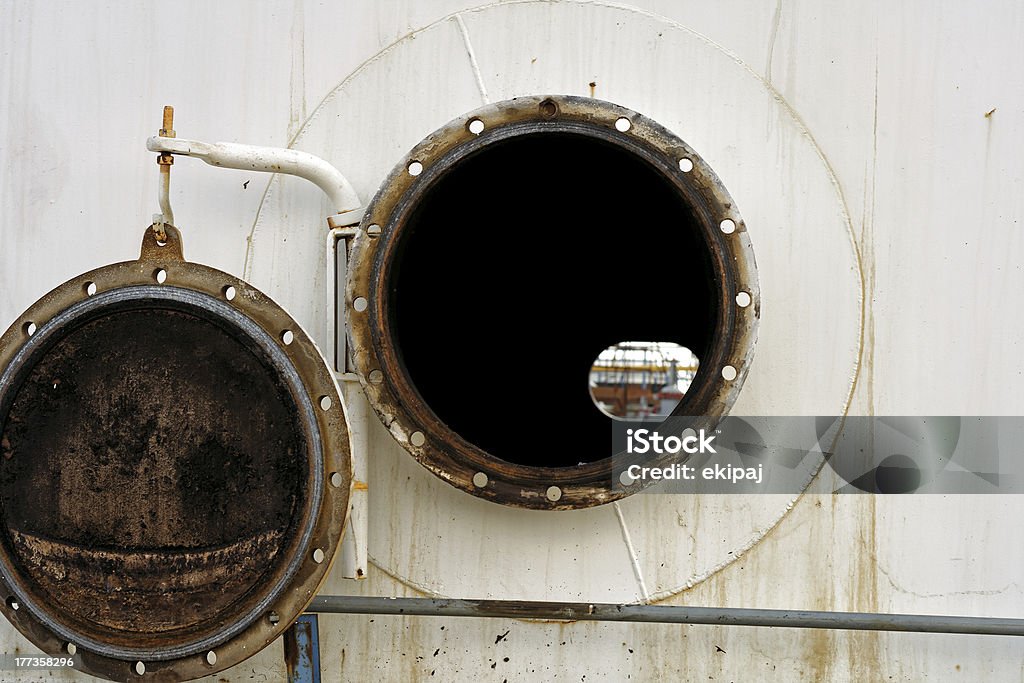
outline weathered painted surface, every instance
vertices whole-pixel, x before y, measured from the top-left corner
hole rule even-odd
[[[735,412],[927,414],[1021,414],[1023,312],[1013,301],[1024,280],[1020,221],[1024,208],[1024,66],[1016,54],[1024,36],[1024,8],[1013,2],[991,3],[984,11],[952,3],[897,7],[882,3],[670,3],[512,2],[485,6],[469,1],[425,3],[187,3],[169,8],[126,5],[113,14],[60,3],[3,3],[0,12],[0,327],[5,327],[42,294],[73,275],[134,256],[139,231],[157,209],[157,167],[143,142],[159,128],[161,105],[174,103],[179,137],[297,147],[335,162],[367,201],[393,164],[426,134],[485,102],[542,91],[595,96],[635,109],[671,128],[710,163],[738,203],[755,245],[763,306],[757,353]],[[459,493],[421,468],[380,428],[370,433],[370,577],[362,583],[329,577],[326,593],[613,601],[660,599],[686,604],[1020,616],[1024,602],[1018,568],[1024,565],[1020,501],[1013,497],[866,497],[811,493],[801,497],[634,497],[594,510],[557,513],[508,509]],[[724,627],[530,622],[323,615],[320,630],[324,679],[462,679],[713,680],[1017,679],[1024,671],[1019,642],[1012,638],[790,631]],[[296,179],[217,169],[180,158],[172,170],[172,201],[191,259],[245,277],[287,308],[319,340],[327,340],[323,238],[326,204],[316,188]],[[278,643],[221,678],[281,680],[285,676],[282,649]],[[0,623],[0,650],[33,651],[12,627]]]

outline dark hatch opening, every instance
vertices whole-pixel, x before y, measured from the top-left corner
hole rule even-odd
[[[694,208],[664,172],[624,147],[578,132],[542,132],[515,136],[492,144],[463,159],[425,188],[403,231],[393,262],[386,308],[395,346],[413,386],[440,420],[466,440],[502,460],[525,466],[570,467],[611,456],[610,418],[596,407],[587,389],[591,367],[600,352],[624,340],[655,340],[683,345],[700,358],[708,357],[719,315],[718,279]],[[706,381],[708,373],[699,373],[695,382]]]

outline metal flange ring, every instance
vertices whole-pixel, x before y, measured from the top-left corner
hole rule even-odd
[[[182,680],[203,676],[232,666],[270,644],[305,609],[330,568],[343,531],[352,479],[347,422],[335,378],[313,342],[289,315],[261,292],[229,274],[183,260],[179,231],[167,225],[165,242],[147,229],[140,260],[107,265],[62,284],[29,308],[0,339],[0,421],[3,457],[0,461],[0,568],[4,615],[35,644],[52,656],[74,654],[79,669],[114,680]]]
[[[495,452],[454,426],[453,411],[442,414],[412,370],[411,350],[431,336],[443,336],[450,345],[486,345],[494,341],[481,334],[462,340],[475,322],[468,311],[462,325],[423,325],[419,335],[401,334],[397,316],[413,291],[441,288],[423,265],[420,280],[401,279],[403,271],[432,236],[443,237],[449,228],[437,207],[442,186],[458,172],[463,183],[471,162],[525,141],[532,141],[530,179],[540,176],[555,186],[568,181],[564,175],[544,176],[547,144],[553,139],[611,155],[609,163],[631,164],[680,205],[680,215],[657,217],[665,234],[691,231],[700,262],[708,265],[701,285],[707,287],[692,304],[706,307],[707,341],[696,377],[674,414],[700,416],[709,423],[729,410],[743,384],[753,351],[760,308],[759,290],[753,253],[744,221],[721,181],[693,149],[664,127],[636,112],[608,102],[583,97],[543,95],[515,99],[485,106],[447,124],[414,147],[389,175],[369,205],[352,249],[345,301],[354,362],[371,404],[397,441],[425,467],[450,484],[485,499],[516,506],[544,509],[578,508],[602,504],[628,494],[612,480],[611,458],[586,454],[577,464],[574,452],[551,454],[550,461],[567,464],[550,466]],[[522,243],[543,251],[551,230],[523,227]],[[618,232],[635,240],[650,239],[649,226],[634,224],[626,214]],[[530,194],[509,192],[518,201],[494,210],[530,215]],[[444,282],[461,291],[435,291],[439,300],[457,298],[473,288],[450,279]],[[678,316],[678,293],[665,293],[660,310],[667,316]],[[479,241],[520,238],[491,230],[480,217]],[[438,265],[434,272],[471,265],[475,256],[470,246],[459,251],[460,266]],[[501,335],[520,335],[524,344],[540,333],[519,331],[512,324]],[[644,198],[618,197],[610,190],[596,201],[642,202]],[[522,281],[545,277],[523,264]],[[671,455],[647,460],[635,455],[637,463],[667,462]],[[466,368],[446,367],[452,378],[466,375]],[[654,254],[661,247],[653,240],[647,247]],[[577,228],[581,240],[588,238],[588,230]],[[488,368],[475,368],[473,372],[489,376]],[[431,304],[420,298],[415,302],[421,309]],[[736,305],[737,293],[743,293],[743,304]]]

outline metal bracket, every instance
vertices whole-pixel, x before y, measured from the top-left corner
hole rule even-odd
[[[351,226],[358,226],[365,212],[365,206],[348,212],[336,214],[328,217],[328,226],[332,229],[339,229]],[[347,232],[344,236],[347,238],[356,236],[353,229],[350,236]]]
[[[326,262],[328,271],[327,282],[333,282],[333,296],[329,295],[325,314],[328,321],[327,338],[333,334],[335,350],[332,361],[346,407],[353,463],[353,488],[351,493],[348,523],[341,547],[340,564],[342,577],[360,579],[366,578],[368,569],[368,435],[371,413],[357,375],[352,370],[352,363],[349,355],[346,332],[347,312],[345,297],[350,242],[358,233],[358,227],[334,227],[328,232]]]
[[[316,614],[304,614],[286,631],[283,637],[288,683],[320,683],[321,678],[320,655],[318,621]]]

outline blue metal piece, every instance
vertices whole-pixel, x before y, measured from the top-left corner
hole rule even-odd
[[[284,634],[285,659],[289,683],[321,683],[318,624],[317,614],[303,614],[298,619]]]

